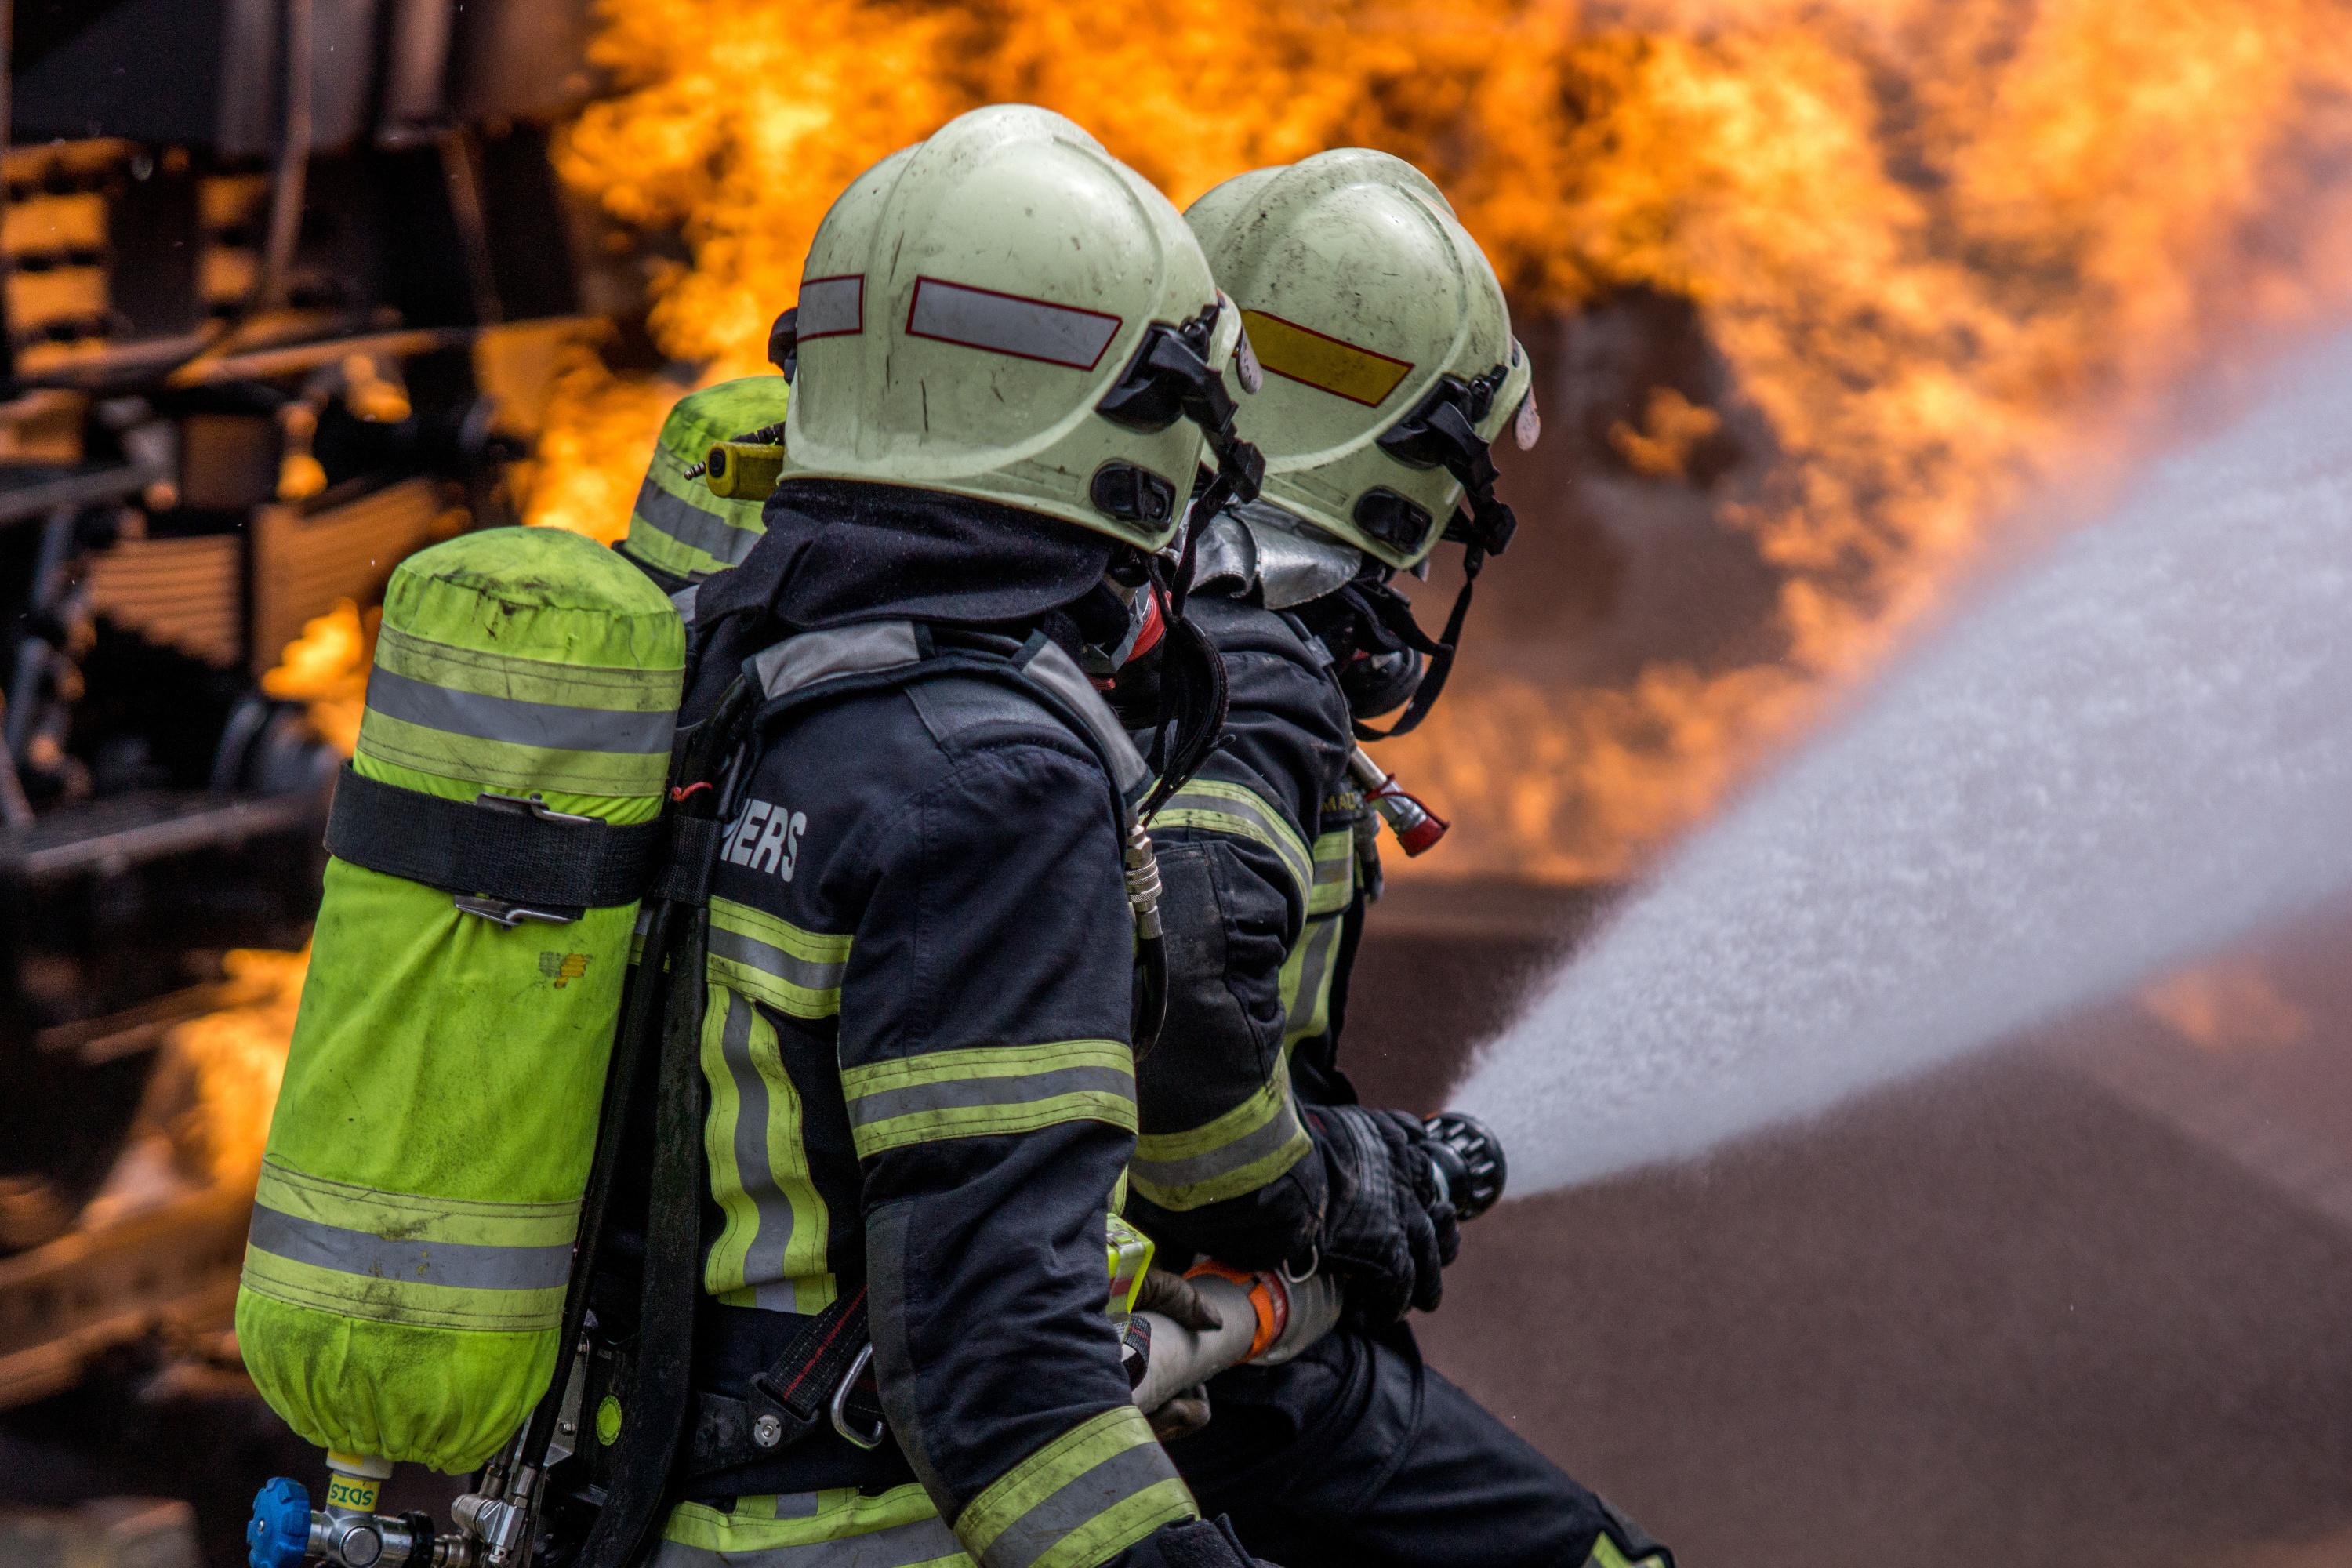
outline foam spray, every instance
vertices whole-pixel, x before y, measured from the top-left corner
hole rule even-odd
[[[1515,1194],[1677,1158],[2011,1037],[2352,887],[2352,338],[2310,361],[2232,430],[2165,462],[2110,516],[2074,534],[1897,668],[1842,722],[1674,855],[1475,1063],[1454,1104],[1493,1123],[1510,1150]]]

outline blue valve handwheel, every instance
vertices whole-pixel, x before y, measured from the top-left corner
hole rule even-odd
[[[270,1479],[257,1494],[247,1532],[249,1568],[299,1568],[308,1554],[311,1510],[307,1489],[297,1480],[282,1477]]]

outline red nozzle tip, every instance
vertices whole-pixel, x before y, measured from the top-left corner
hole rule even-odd
[[[1450,823],[1433,813],[1426,813],[1423,820],[1399,835],[1399,842],[1409,858],[1418,857],[1435,846],[1450,828]]]

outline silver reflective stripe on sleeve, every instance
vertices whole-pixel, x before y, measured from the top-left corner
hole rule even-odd
[[[528,1290],[563,1287],[567,1279],[572,1250],[570,1246],[505,1247],[390,1238],[258,1206],[253,1212],[249,1239],[255,1248],[289,1261],[382,1279],[474,1289]]]
[[[1131,1098],[1134,1089],[1132,1074],[1107,1068],[1078,1067],[1005,1078],[988,1078],[927,1083],[865,1094],[850,1105],[853,1128],[863,1128],[905,1116],[997,1107],[1027,1106],[1065,1094],[1089,1091]],[[941,1124],[951,1124],[956,1119],[942,1114]]]
[[[1139,1152],[1130,1163],[1130,1175],[1139,1192],[1164,1206],[1184,1208],[1198,1206],[1198,1202],[1186,1202],[1180,1199],[1283,1152],[1304,1133],[1292,1105],[1285,1099],[1269,1120],[1234,1141],[1190,1157],[1162,1160],[1147,1159]],[[1163,1202],[1162,1194],[1178,1195],[1180,1202]],[[1221,1197],[1235,1194],[1220,1191],[1215,1195]]]
[[[377,666],[370,674],[366,700],[368,708],[385,716],[436,731],[501,742],[564,751],[641,754],[667,752],[675,721],[674,712],[637,712],[562,705],[487,695],[413,679]]]
[[[670,595],[673,604],[683,621],[690,627],[695,622],[698,597],[699,584],[696,584]]]
[[[1084,1568],[1117,1559],[1120,1551],[1168,1523],[1197,1517],[1194,1500],[1140,1412],[1130,1404],[1091,1417],[1018,1463],[969,1504],[955,1521],[956,1533],[982,1568]]]
[[[1248,787],[1215,779],[1196,777],[1167,800],[1149,825],[1154,832],[1166,828],[1190,828],[1249,838],[1274,851],[1290,878],[1303,909],[1311,901],[1315,869],[1310,853],[1296,830],[1275,806]]]

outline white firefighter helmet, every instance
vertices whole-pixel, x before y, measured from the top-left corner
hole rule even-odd
[[[796,363],[787,431],[793,476],[869,480],[949,491],[1040,512],[1156,551],[1176,532],[1206,444],[1254,489],[1255,451],[1235,438],[1221,373],[1239,341],[1238,311],[1222,300],[1200,247],[1170,201],[1070,120],[1039,108],[1003,104],[969,112],[867,170],[835,202],[812,242],[793,328]]]
[[[1473,545],[1492,553],[1508,541],[1508,512],[1492,500],[1493,468],[1486,448],[1516,416],[1522,446],[1536,435],[1529,363],[1512,334],[1505,297],[1492,268],[1437,187],[1410,163],[1374,150],[1341,149],[1234,177],[1205,195],[1184,215],[1206,250],[1217,283],[1240,306],[1251,349],[1268,377],[1248,410],[1249,435],[1265,456],[1265,500],[1394,567],[1410,568],[1425,558],[1468,498]]]

